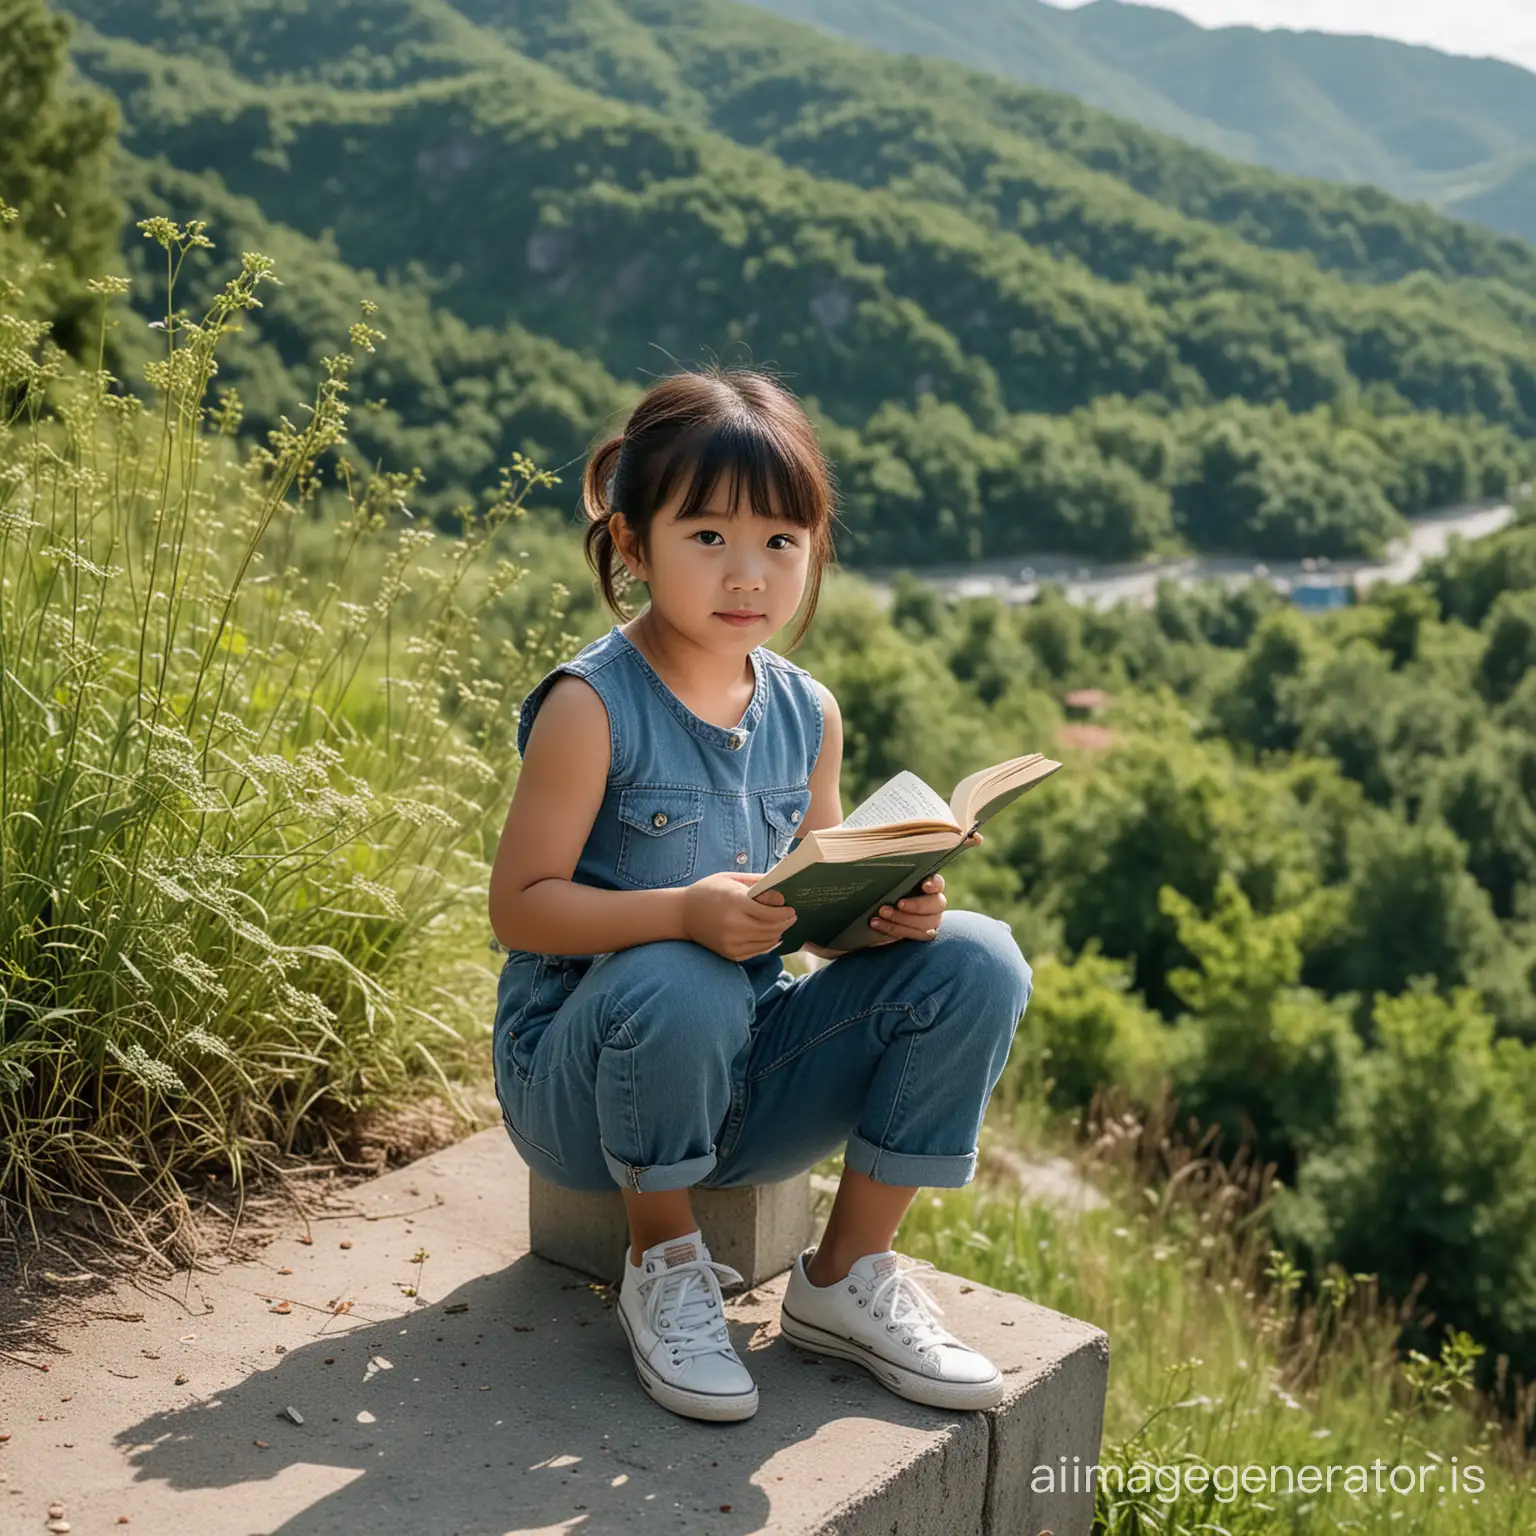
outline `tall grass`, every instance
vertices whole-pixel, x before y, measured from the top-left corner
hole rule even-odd
[[[1178,1143],[1163,1127],[1117,1111],[1101,1114],[1078,1154],[1083,1170],[1110,1200],[1105,1208],[1070,1214],[1024,1201],[1005,1179],[980,1178],[964,1189],[919,1196],[897,1238],[904,1251],[1103,1327],[1111,1339],[1110,1386],[1099,1466],[1120,1469],[1098,1488],[1095,1531],[1106,1536],[1205,1532],[1245,1536],[1314,1536],[1343,1531],[1509,1536],[1536,1529],[1536,1488],[1522,1427],[1536,1408],[1536,1389],[1513,1389],[1516,1414],[1502,1419],[1472,1385],[1477,1346],[1464,1334],[1447,1332],[1437,1358],[1398,1352],[1404,1313],[1382,1303],[1371,1277],[1330,1271],[1309,1288],[1266,1234],[1271,1173],[1239,1158],[1225,1165],[1205,1148]],[[1368,1491],[1350,1491],[1340,1470],[1331,1490],[1289,1492],[1286,1471],[1273,1473],[1275,1491],[1228,1491],[1235,1475],[1216,1468],[1288,1468],[1292,1479],[1306,1466],[1365,1467]],[[1012,1144],[1018,1137],[1005,1104],[995,1102],[986,1136]],[[1389,1468],[1434,1468],[1412,1494],[1392,1491]],[[1468,1465],[1480,1467],[1485,1487],[1473,1493],[1461,1479]],[[1198,1467],[1220,1481],[1190,1492]],[[1370,1467],[1383,1462],[1381,1492]]]
[[[164,348],[135,393],[100,366],[118,309],[122,280],[101,280],[101,345],[94,368],[68,361],[18,304],[0,315],[0,1215],[14,1225],[86,1200],[145,1238],[185,1214],[184,1180],[201,1169],[228,1170],[237,1184],[288,1155],[326,1145],[351,1112],[403,1098],[425,1073],[447,1086],[470,1031],[485,1029],[486,964],[474,986],[447,959],[485,950],[486,862],[510,792],[516,700],[570,648],[556,584],[537,624],[491,648],[487,617],[530,573],[500,552],[529,492],[549,480],[521,460],[508,467],[496,505],[447,534],[412,519],[413,473],[366,472],[347,447],[348,377],[357,356],[385,339],[366,311],[323,367],[314,396],[254,447],[238,444],[239,398],[212,390],[221,343],[277,277],[266,258],[250,253],[200,319],[177,311],[181,267],[211,245],[202,226],[150,219],[139,227],[165,256]]]

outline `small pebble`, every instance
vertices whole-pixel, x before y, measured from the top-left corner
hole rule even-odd
[[[295,1407],[289,1406],[284,1409],[284,1416],[296,1425],[301,1425],[305,1422],[302,1415]]]
[[[294,1271],[291,1266],[283,1266],[278,1269],[277,1273],[282,1276],[292,1275]]]
[[[269,1443],[258,1439],[253,1441],[254,1446],[261,1449],[267,1449]]]
[[[304,1235],[299,1237],[298,1241],[302,1244],[308,1246],[313,1245],[314,1241],[313,1237],[309,1235]]]
[[[65,1507],[61,1502],[55,1501],[48,1506],[47,1515],[49,1519],[60,1519],[64,1518],[66,1512]]]
[[[269,1312],[277,1314],[288,1314],[292,1312],[292,1306],[289,1301],[284,1300],[269,1308]]]
[[[128,1515],[119,1515],[116,1519],[116,1523],[120,1525],[126,1525],[132,1522]]]
[[[0,1432],[0,1443],[7,1443],[11,1438],[11,1432]]]
[[[340,1240],[339,1247],[342,1249],[351,1249],[353,1245],[352,1240]]]
[[[323,1364],[328,1365],[335,1365],[335,1357],[325,1357]]]
[[[189,1377],[185,1372],[179,1372],[174,1379],[174,1384],[179,1386],[187,1384]]]
[[[72,1528],[69,1522],[63,1519],[55,1519],[48,1522],[46,1529],[56,1536],[65,1536]]]

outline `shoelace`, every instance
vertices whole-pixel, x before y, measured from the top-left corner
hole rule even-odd
[[[942,1315],[943,1309],[913,1276],[915,1272],[935,1269],[931,1261],[914,1261],[907,1269],[897,1268],[876,1285],[871,1296],[871,1311],[876,1318],[880,1317],[882,1300],[889,1299],[887,1329],[910,1337],[921,1354],[937,1344],[956,1342],[946,1329],[935,1321],[935,1314]]]
[[[673,1356],[688,1357],[730,1349],[729,1336],[720,1306],[719,1283],[743,1284],[743,1276],[728,1265],[702,1257],[662,1271],[652,1283],[645,1300],[648,1326],[666,1342]],[[702,1287],[702,1293],[694,1294],[696,1287]]]

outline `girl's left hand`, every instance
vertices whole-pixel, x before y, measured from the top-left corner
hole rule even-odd
[[[924,883],[921,894],[902,898],[893,906],[883,906],[871,920],[871,926],[883,935],[875,947],[905,939],[931,940],[936,937],[947,902],[943,893],[945,884],[942,874],[936,874]],[[967,846],[979,845],[983,836],[976,832],[967,841]]]

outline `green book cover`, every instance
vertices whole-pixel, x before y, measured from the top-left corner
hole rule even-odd
[[[963,844],[946,854],[893,855],[847,863],[811,863],[776,886],[798,914],[776,951],[789,954],[809,943],[842,950],[866,947],[886,937],[868,926],[868,919],[879,907],[918,891],[924,881],[962,848]]]

